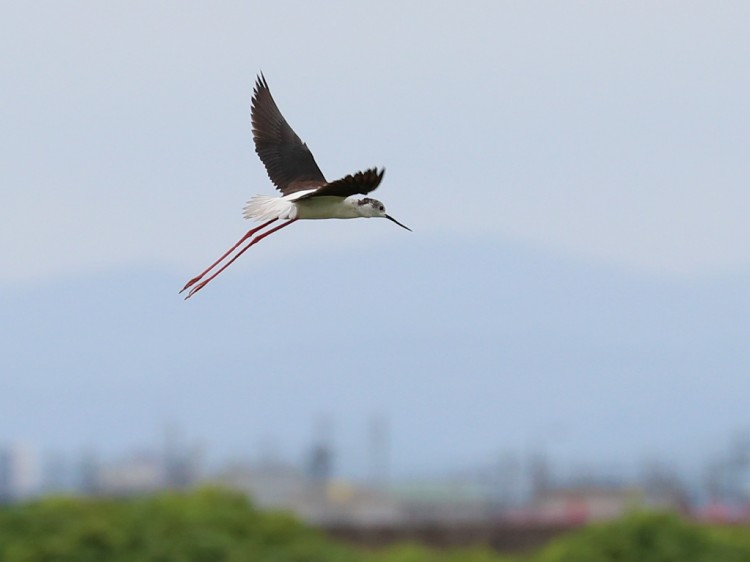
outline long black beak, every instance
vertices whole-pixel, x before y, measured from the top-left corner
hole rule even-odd
[[[389,215],[387,214],[386,213],[385,218],[386,218],[405,229],[410,231],[411,233],[412,231],[412,230],[399,222]]]

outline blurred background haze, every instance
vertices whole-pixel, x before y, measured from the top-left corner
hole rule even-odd
[[[0,210],[0,442],[15,467],[37,466],[16,493],[80,484],[92,462],[105,464],[180,440],[208,473],[238,462],[299,466],[347,481],[397,483],[479,473],[504,474],[511,504],[529,497],[546,466],[546,483],[630,481],[660,465],[700,504],[722,489],[738,502],[750,498],[749,402],[750,240],[750,69],[749,4],[741,2],[225,2],[209,4],[167,2],[4,2],[0,8]],[[380,220],[302,222],[258,245],[197,296],[185,303],[177,291],[246,231],[241,208],[253,194],[275,192],[254,152],[248,117],[252,83],[262,69],[283,115],[311,149],[329,180],[366,167],[385,166],[385,180],[375,195],[413,234]]]

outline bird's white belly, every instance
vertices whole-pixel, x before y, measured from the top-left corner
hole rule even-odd
[[[356,199],[352,197],[344,199],[340,197],[315,197],[294,202],[297,209],[297,219],[325,219],[336,218],[343,219],[356,218],[362,216],[357,211]]]

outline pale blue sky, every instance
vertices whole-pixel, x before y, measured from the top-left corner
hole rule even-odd
[[[745,2],[376,2],[235,2],[3,3],[0,21],[0,80],[3,217],[0,225],[2,281],[42,280],[146,262],[191,270],[231,242],[245,227],[239,212],[246,198],[273,191],[252,149],[248,108],[253,76],[262,68],[283,112],[312,149],[325,173],[332,178],[366,166],[386,166],[386,179],[378,194],[392,213],[424,235],[459,231],[521,242],[618,267],[681,275],[748,269],[750,137],[750,38],[746,31],[750,8]],[[321,226],[317,242],[347,247],[375,236],[397,240],[401,233],[369,223],[349,227],[343,241],[338,226]],[[274,253],[287,259],[311,249],[294,236],[274,240]]]

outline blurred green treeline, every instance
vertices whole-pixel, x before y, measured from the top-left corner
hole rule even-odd
[[[376,551],[366,551],[332,541],[288,515],[256,511],[243,495],[206,487],[189,493],[171,493],[132,499],[51,498],[25,504],[9,506],[0,510],[0,562],[373,562],[750,562],[750,529],[743,527],[707,527],[688,523],[673,515],[659,514],[634,514],[615,522],[587,527],[558,539],[534,553],[522,556],[501,555],[484,548],[437,551],[410,543]]]

